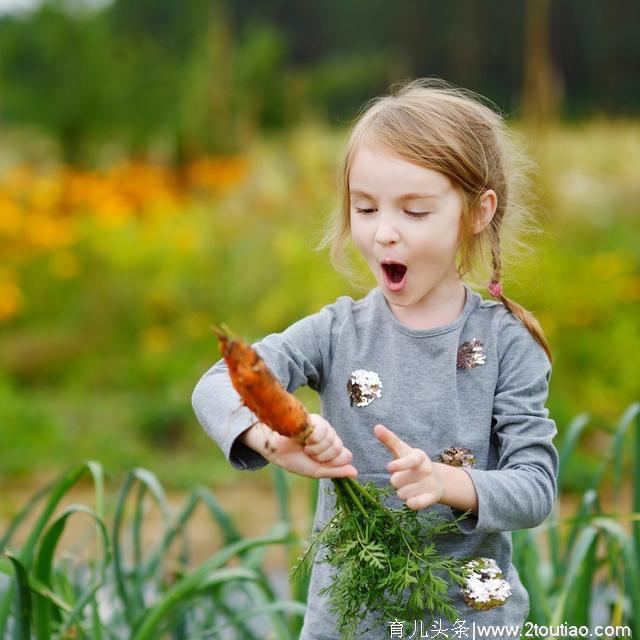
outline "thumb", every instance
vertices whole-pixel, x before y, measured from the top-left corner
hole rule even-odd
[[[381,424],[377,424],[374,428],[374,433],[378,439],[382,442],[393,455],[396,459],[410,452],[412,448],[391,431]]]

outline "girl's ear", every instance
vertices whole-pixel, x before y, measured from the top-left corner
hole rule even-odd
[[[490,222],[494,215],[497,207],[497,195],[493,190],[489,189],[483,193],[477,205],[476,212],[476,219],[474,225],[474,233],[477,234],[481,232]]]

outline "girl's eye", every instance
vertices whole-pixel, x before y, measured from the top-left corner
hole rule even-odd
[[[418,212],[406,211],[407,214],[411,216],[418,217],[422,217],[428,215],[429,215],[430,212]]]
[[[430,212],[416,212],[404,210],[406,211],[404,212],[413,217],[415,217],[419,218],[424,216],[429,215]],[[356,208],[357,212],[365,214],[367,214],[371,213],[375,211],[375,209],[370,209]]]

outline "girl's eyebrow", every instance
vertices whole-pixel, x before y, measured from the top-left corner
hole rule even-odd
[[[434,193],[408,193],[398,196],[397,200],[402,201],[412,199],[436,199],[440,196]],[[358,195],[374,200],[374,197],[361,190],[350,190],[350,195]]]

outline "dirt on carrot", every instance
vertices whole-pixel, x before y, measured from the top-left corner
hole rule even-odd
[[[244,403],[255,415],[259,420],[281,435],[295,439],[303,443],[313,430],[307,411],[300,401],[293,395],[286,391],[252,346],[237,337],[232,336],[230,331],[224,328],[212,327],[217,337],[221,352],[228,367],[232,383]]]

